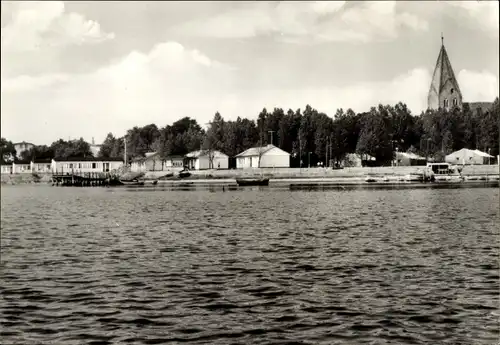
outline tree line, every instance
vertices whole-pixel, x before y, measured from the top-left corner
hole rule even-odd
[[[466,103],[463,108],[428,110],[418,115],[413,115],[404,103],[374,106],[367,112],[356,113],[351,109],[338,109],[332,118],[308,105],[303,109],[287,110],[276,108],[271,111],[264,108],[255,120],[238,117],[235,121],[226,121],[218,111],[205,131],[195,120],[187,117],[160,128],[153,124],[129,129],[124,137],[117,137],[109,133],[101,146],[98,157],[123,157],[126,142],[128,160],[145,156],[146,152],[156,151],[164,159],[170,156],[181,156],[198,149],[219,150],[232,157],[251,147],[273,144],[290,153],[292,158],[292,166],[298,166],[300,161],[314,165],[318,162],[341,162],[349,152],[375,157],[379,164],[390,164],[396,150],[415,153],[441,162],[445,155],[462,148],[477,149],[495,155],[499,155],[499,101],[497,97],[488,112],[483,112],[480,108],[473,112]],[[92,156],[90,146],[82,139],[67,142],[61,139],[48,146],[38,146],[17,158],[29,159],[38,158]],[[2,138],[1,146],[3,160],[12,155],[13,144]]]

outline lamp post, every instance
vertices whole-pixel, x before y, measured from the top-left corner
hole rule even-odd
[[[308,152],[308,168],[310,168],[311,167],[310,162],[310,158],[311,152]]]

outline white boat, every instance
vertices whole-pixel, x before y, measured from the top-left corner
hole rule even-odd
[[[460,182],[464,180],[464,178],[461,174],[459,168],[448,163],[427,163],[427,171],[429,175],[435,182]]]
[[[423,182],[424,180],[424,174],[419,172],[413,172],[415,173],[410,173],[406,175],[405,176],[405,181],[410,182]]]

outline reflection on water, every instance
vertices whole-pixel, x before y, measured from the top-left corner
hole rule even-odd
[[[499,297],[498,246],[498,188],[455,189],[359,190],[292,191],[287,188],[250,188],[231,190],[218,187],[188,192],[163,188],[66,188],[18,186],[2,188],[2,223],[0,336],[4,344],[154,344],[182,342],[192,344],[268,344],[272,343],[335,344],[493,344],[498,338]]]

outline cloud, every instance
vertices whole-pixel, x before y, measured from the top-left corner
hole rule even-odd
[[[3,136],[15,141],[27,140],[49,144],[58,138],[77,137],[104,139],[108,131],[121,136],[128,128],[154,123],[161,127],[185,116],[193,117],[202,125],[212,119],[215,112],[219,110],[226,119],[235,119],[239,116],[255,119],[262,108],[304,108],[307,103],[332,117],[338,108],[352,108],[357,112],[366,111],[379,104],[394,104],[401,101],[407,104],[414,114],[418,114],[427,107],[427,94],[431,79],[431,71],[425,68],[414,68],[387,81],[354,83],[339,86],[317,87],[312,84],[297,83],[284,89],[268,84],[251,88],[242,80],[238,70],[217,61],[195,49],[189,49],[176,42],[166,42],[157,45],[148,52],[135,51],[90,74],[80,75],[50,74],[38,77],[24,76],[2,80],[1,125]],[[486,72],[476,72],[463,70],[457,75],[466,101],[491,100],[498,94],[498,79]]]
[[[460,86],[463,98],[465,102],[487,101],[487,102],[492,101],[499,96],[499,81],[498,77],[486,71],[478,72],[463,69],[458,74],[458,82]]]
[[[119,136],[127,129],[135,125],[143,125],[153,122],[163,126],[185,116],[191,116],[200,119],[209,119],[231,89],[234,69],[211,59],[197,50],[187,49],[177,42],[167,42],[156,45],[148,54],[135,51],[107,66],[87,75],[72,75],[56,74],[37,77],[23,76],[2,80],[2,135],[29,138],[35,141],[48,143],[60,137],[103,137],[111,130]]]
[[[499,1],[489,1],[481,0],[479,1],[445,1],[445,3],[457,9],[459,16],[457,20],[474,28],[478,28],[487,33],[496,37],[499,32]]]
[[[347,2],[343,1],[325,2],[318,2],[279,2],[277,5],[273,3],[255,3],[247,7],[229,11],[210,18],[185,23],[175,29],[177,33],[197,36],[221,38],[249,38],[264,35],[274,35],[280,40],[291,42],[310,43],[329,41],[358,41],[365,42],[373,40],[382,40],[395,38],[402,27],[414,30],[428,30],[428,23],[410,13],[397,11],[395,1],[370,2]]]
[[[96,43],[114,38],[114,33],[106,33],[102,31],[99,23],[88,19],[77,13],[66,13],[64,3],[60,1],[26,2],[7,3],[7,6],[2,5],[2,10],[9,11],[11,15],[11,20],[2,28],[1,41],[2,51],[11,52],[28,51],[37,50],[42,47],[89,43]]]

